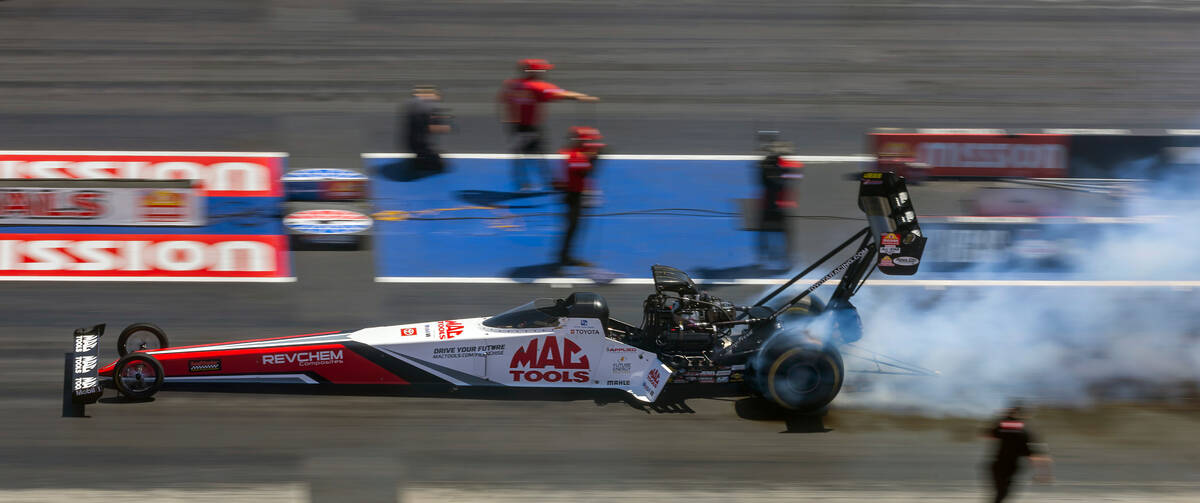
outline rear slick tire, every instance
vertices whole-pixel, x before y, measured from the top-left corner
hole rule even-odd
[[[769,360],[761,387],[763,395],[786,409],[802,412],[810,412],[819,410],[829,404],[839,394],[844,378],[844,366],[839,352],[832,345],[823,347],[803,345],[788,348]]]
[[[160,362],[152,356],[144,353],[134,353],[121,358],[114,367],[113,376],[114,386],[121,395],[132,400],[146,400],[152,397],[161,387],[164,380],[164,369]]]

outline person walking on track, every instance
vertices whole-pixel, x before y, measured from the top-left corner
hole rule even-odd
[[[554,66],[542,59],[523,59],[518,64],[518,77],[505,81],[498,97],[498,102],[503,108],[503,121],[510,135],[511,149],[516,156],[513,165],[514,181],[520,191],[529,191],[538,189],[529,179],[527,169],[531,161],[540,165],[543,183],[549,183],[548,163],[543,159],[533,159],[529,157],[543,154],[544,142],[542,127],[544,118],[543,103],[563,99],[582,101],[598,101],[594,96],[566,90],[542,79],[544,74]]]
[[[585,193],[592,189],[590,179],[594,171],[595,161],[604,145],[601,141],[602,137],[596,128],[575,126],[570,129],[570,145],[560,153],[565,154],[564,175],[558,184],[563,192],[564,202],[567,208],[564,233],[558,257],[560,266],[591,266],[592,264],[574,257],[572,253],[573,242],[578,233]]]

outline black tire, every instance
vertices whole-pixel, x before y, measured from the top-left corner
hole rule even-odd
[[[169,343],[165,331],[153,323],[142,322],[129,325],[120,334],[117,341],[119,355],[123,357],[134,352],[145,349],[159,349],[168,347]]]
[[[134,353],[120,359],[114,368],[113,375],[114,386],[120,394],[129,399],[138,400],[145,400],[150,398],[161,388],[164,378],[164,369],[160,362],[151,355],[142,353]]]
[[[839,394],[844,378],[844,365],[839,351],[832,345],[820,345],[813,343],[806,343],[765,352],[760,355],[755,383],[762,395],[789,410],[804,412],[817,411],[829,404]]]

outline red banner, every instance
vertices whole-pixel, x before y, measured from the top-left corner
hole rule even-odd
[[[1008,135],[1000,134],[938,134],[872,133],[869,137],[870,146],[877,157],[878,169],[894,171],[903,176],[997,177],[1059,178],[1067,176],[1069,135],[1041,134]],[[918,173],[909,173],[916,169],[923,169]]]
[[[285,281],[292,277],[286,236],[270,235],[62,234],[0,234],[0,279],[94,279],[229,281]]]
[[[0,151],[0,179],[185,179],[196,180],[202,196],[229,197],[277,197],[282,195],[281,178],[286,155],[269,153],[137,152],[64,152],[58,151],[26,152]]]

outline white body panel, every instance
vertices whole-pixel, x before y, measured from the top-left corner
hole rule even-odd
[[[605,337],[599,319],[565,318],[554,328],[504,329],[482,326],[483,318],[466,319],[370,328],[348,334],[349,339],[370,345],[408,363],[456,384],[466,386],[499,386],[565,388],[600,388],[625,390],[641,401],[654,402],[671,376],[671,369],[657,359],[656,355]]]

